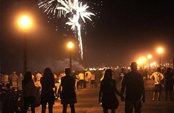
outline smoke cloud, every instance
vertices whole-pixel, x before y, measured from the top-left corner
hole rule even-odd
[[[44,60],[42,60],[42,63],[40,60],[29,62],[29,66],[28,66],[30,70],[30,71],[34,72],[32,71],[39,71],[43,72],[43,70],[47,67],[52,68],[50,69],[54,72],[64,71],[65,66],[66,67],[69,67],[70,65],[70,63],[69,58],[68,58],[61,60],[57,60],[49,58],[48,58]],[[73,60],[72,61],[72,69],[76,71],[84,71],[85,69],[85,67],[77,61]]]

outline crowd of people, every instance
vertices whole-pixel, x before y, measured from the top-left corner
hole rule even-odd
[[[53,113],[53,107],[55,99],[60,99],[63,106],[62,112],[66,113],[67,105],[70,104],[71,109],[71,113],[75,113],[75,109],[74,104],[77,103],[76,95],[76,91],[79,89],[96,90],[94,89],[100,88],[99,93],[99,102],[102,105],[104,113],[108,113],[108,110],[111,109],[112,113],[114,113],[120,103],[115,95],[120,96],[121,100],[125,102],[125,113],[132,113],[133,109],[135,109],[136,113],[141,113],[142,102],[145,102],[145,89],[146,81],[150,79],[154,81],[154,91],[152,96],[152,100],[160,100],[161,92],[164,87],[165,91],[165,100],[173,100],[174,71],[170,68],[157,68],[156,70],[148,69],[137,68],[137,65],[134,61],[131,65],[131,70],[127,70],[123,68],[119,70],[105,69],[102,71],[91,71],[89,70],[78,72],[73,71],[69,68],[65,68],[65,71],[61,72],[58,74],[52,72],[50,68],[45,68],[42,74],[39,70],[33,74],[28,70],[24,75],[21,72],[18,76],[15,71],[12,74],[8,75],[4,73],[0,73],[0,86],[1,90],[0,94],[2,98],[0,99],[1,109],[7,113],[20,112],[27,113],[30,105],[31,113],[35,113],[35,107],[42,105],[42,113],[45,113],[46,109],[46,105],[48,104],[49,113]],[[121,92],[118,91],[116,85],[121,82]],[[126,90],[125,96],[124,98],[124,93]],[[168,99],[168,92],[170,97]]]
[[[34,108],[37,106],[42,105],[42,112],[44,113],[46,110],[46,106],[47,102],[49,105],[49,109],[50,113],[52,112],[53,104],[54,106],[54,101],[55,99],[59,99],[61,100],[64,107],[64,112],[65,113],[67,105],[65,104],[64,103],[62,95],[63,93],[65,96],[63,89],[67,89],[68,88],[62,88],[67,86],[67,82],[66,81],[65,83],[63,78],[69,75],[71,75],[71,76],[74,81],[72,84],[72,91],[78,91],[79,87],[80,89],[84,88],[93,89],[96,87],[96,79],[95,74],[90,72],[89,70],[85,71],[77,72],[73,71],[68,73],[67,69],[66,68],[64,72],[59,72],[59,74],[53,73],[50,68],[46,68],[43,73],[36,71],[35,74],[34,74],[29,71],[28,71],[23,75],[21,72],[18,76],[15,71],[8,75],[4,73],[0,73],[0,77],[1,95],[4,98],[1,98],[1,110],[2,110],[7,113],[18,112],[26,113],[30,105],[30,108],[32,112],[33,113],[35,112]],[[72,105],[71,103],[71,108],[73,108]],[[49,79],[52,78],[52,80]],[[62,91],[59,90],[62,89]],[[52,95],[51,97],[49,96]]]

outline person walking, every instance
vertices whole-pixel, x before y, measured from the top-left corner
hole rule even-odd
[[[3,113],[14,113],[15,111],[15,93],[13,89],[11,87],[10,83],[7,83],[5,89],[3,89],[2,93],[3,93],[2,97],[1,96],[0,99],[1,97],[2,99],[2,103],[3,101],[2,108]]]
[[[125,75],[122,82],[121,92],[123,95],[126,88],[125,106],[125,113],[133,113],[133,108],[135,112],[136,113],[141,113],[142,101],[144,104],[145,100],[145,91],[143,79],[142,75],[140,75],[137,71],[137,64],[136,62],[132,62],[130,68],[131,66],[131,71],[129,73],[125,74]]]
[[[81,72],[78,74],[79,78],[79,84],[80,88],[86,88],[85,76],[83,72]],[[78,86],[78,88],[79,88],[79,87]]]
[[[170,95],[170,100],[173,100],[173,93],[172,95],[173,91],[173,85],[172,81],[173,83],[172,79],[173,75],[171,72],[171,68],[169,67],[168,66],[167,71],[164,75],[164,80],[165,94],[165,100],[169,99],[168,98],[168,91]]]
[[[34,113],[35,113],[35,87],[34,83],[32,79],[32,75],[30,71],[27,71],[24,76],[24,78],[22,82],[22,91],[24,99],[24,113],[27,113],[29,105],[31,105],[31,112]]]
[[[53,88],[55,87],[54,80],[54,76],[50,68],[45,68],[44,71],[43,76],[40,80],[42,88],[41,95],[41,101],[42,109],[42,113],[45,113],[46,109],[46,106],[48,102],[49,108],[49,113],[53,113],[53,109],[54,101],[55,100]]]
[[[164,75],[160,72],[160,67],[158,67],[156,72],[153,73],[150,77],[150,79],[154,80],[155,88],[154,89],[153,96],[152,100],[155,100],[156,92],[157,94],[157,100],[161,100],[160,99],[162,88],[162,80],[164,79]]]
[[[61,104],[63,104],[63,113],[67,113],[67,105],[70,104],[71,109],[71,113],[75,113],[75,109],[74,104],[77,103],[75,88],[75,80],[71,75],[70,77],[71,69],[69,68],[65,68],[65,74],[67,75],[61,78],[61,83],[60,88],[62,89],[61,94]]]
[[[111,69],[107,69],[105,72],[103,80],[101,82],[99,94],[99,103],[103,103],[101,104],[103,108],[103,113],[108,113],[108,110],[111,109],[111,113],[115,113],[115,109],[117,109],[119,104],[119,102],[116,96],[116,94],[120,96],[122,100],[124,99],[123,95],[120,93],[118,91],[116,87],[116,83],[114,79],[112,79],[112,71]]]
[[[90,90],[91,86],[91,74],[92,74],[89,70],[89,68],[85,73],[85,78],[86,88],[89,88]]]

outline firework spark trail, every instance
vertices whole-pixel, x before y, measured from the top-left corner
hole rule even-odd
[[[44,1],[39,3],[39,8],[43,8],[45,9],[44,12],[48,13],[46,14],[53,13],[53,15],[56,15],[56,10],[57,12],[57,17],[60,18],[62,14],[65,18],[67,14],[70,13],[72,14],[72,17],[68,17],[69,21],[64,24],[66,24],[70,26],[71,26],[71,30],[76,31],[77,31],[79,46],[81,57],[82,60],[83,58],[83,48],[82,44],[81,29],[81,23],[80,25],[79,20],[82,19],[85,24],[85,18],[86,18],[91,21],[92,21],[90,17],[96,15],[92,13],[87,11],[87,9],[90,7],[86,5],[88,4],[84,4],[83,6],[82,2],[80,2],[77,0],[46,0]]]

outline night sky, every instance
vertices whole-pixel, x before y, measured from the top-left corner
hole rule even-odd
[[[81,61],[77,40],[69,27],[64,24],[67,20],[67,18],[56,19],[51,15],[46,15],[43,10],[38,8],[38,1],[30,0],[1,0],[1,28],[0,37],[1,49],[0,53],[1,57],[1,72],[10,73],[13,71],[22,72],[23,66],[23,44],[24,32],[17,27],[15,19],[23,12],[28,12],[33,19],[33,27],[26,34],[28,42],[28,70],[34,71],[38,70],[43,71],[45,67],[50,67],[53,71],[57,72],[69,66],[69,51],[66,46],[67,42],[71,40],[75,43],[75,46],[72,53],[73,61],[73,69],[77,70],[81,70],[88,67],[117,66],[129,66],[132,61],[136,61],[141,55],[146,57],[149,53],[153,55],[152,61],[158,62],[159,55],[156,51],[157,47],[161,46],[165,49],[162,55],[162,61],[168,61],[174,57],[174,17],[174,0],[132,0],[128,2],[121,0],[81,0],[90,6],[89,10],[97,15],[90,18],[94,21],[86,20],[85,24],[82,23],[82,26],[86,25],[82,31],[82,36],[84,57]]]

